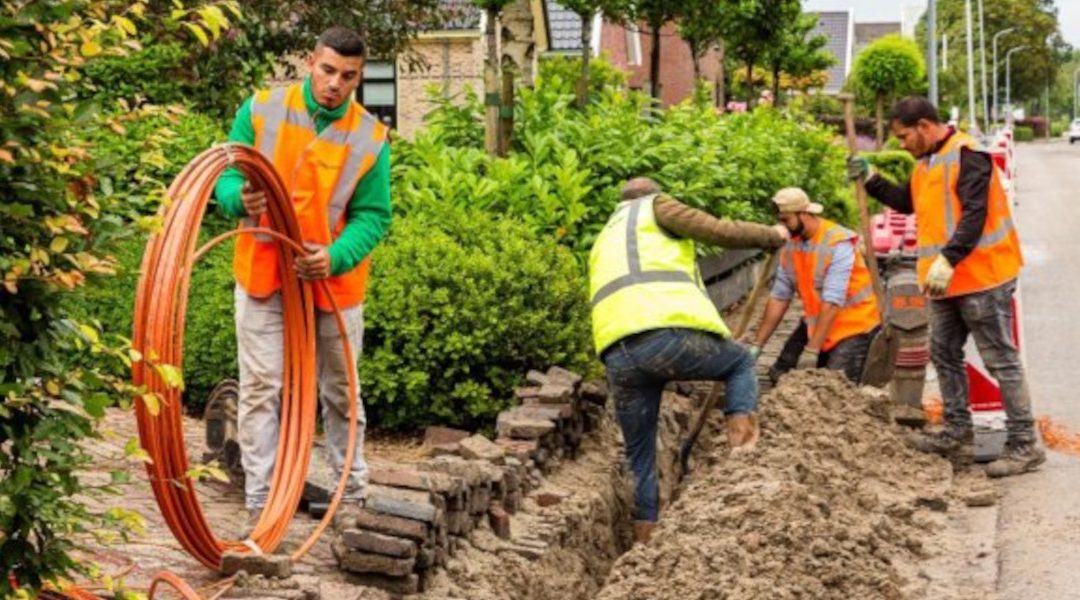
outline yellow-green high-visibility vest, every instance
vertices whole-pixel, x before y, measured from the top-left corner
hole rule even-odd
[[[694,241],[674,238],[659,226],[653,214],[653,195],[620,204],[594,243],[589,260],[590,291],[594,343],[598,354],[619,340],[634,334],[661,328],[690,328],[714,333],[729,338],[730,332],[706,292],[697,267]]]

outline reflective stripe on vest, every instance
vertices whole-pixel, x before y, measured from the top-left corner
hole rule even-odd
[[[301,233],[306,241],[324,246],[332,245],[346,225],[348,208],[359,182],[371,169],[386,142],[387,128],[355,102],[349,101],[345,113],[318,132],[312,116],[308,113],[301,84],[257,92],[251,104],[252,124],[256,134],[256,148],[273,163],[288,189]],[[253,297],[266,297],[279,290],[285,271],[281,263],[283,249],[265,235],[241,234],[237,239],[234,255],[234,274],[239,285]],[[363,303],[370,264],[370,255],[349,271],[327,278],[327,288],[317,287],[313,290],[316,307],[328,312],[334,303],[342,309]],[[266,214],[258,222],[268,222]]]
[[[869,271],[857,242],[857,234],[827,219],[821,219],[820,230],[811,241],[803,242],[789,241],[783,252],[782,263],[796,285],[803,302],[805,313],[804,318],[809,329],[809,335],[813,336],[821,309],[824,302],[821,298],[827,271],[832,261],[832,252],[836,245],[850,241],[854,244],[854,262],[844,300],[840,312],[832,323],[822,346],[823,350],[828,351],[844,339],[870,331],[880,323],[880,317]],[[803,269],[813,268],[808,274]]]
[[[620,204],[597,237],[589,256],[589,281],[594,346],[598,354],[619,340],[646,331],[667,328],[681,328],[709,332],[722,337],[730,337],[730,333],[704,287],[697,270],[695,245],[692,240],[673,237],[657,223],[653,209],[653,195]]]
[[[964,148],[975,148],[975,141],[962,132],[954,132],[937,153],[919,160],[911,180],[911,190],[916,216],[917,238],[917,271],[920,285],[924,285],[931,266],[955,234],[963,207],[957,191],[957,182],[961,169],[961,156]],[[987,194],[986,220],[975,246],[967,256],[955,266],[954,276],[945,294],[947,298],[993,288],[1017,277],[1023,261],[1015,223],[1012,218],[1008,199],[1002,186],[998,169],[995,165],[991,171]]]
[[[333,190],[328,215],[328,226],[332,232],[343,215],[355,191],[355,185],[350,175],[360,170],[366,155],[377,156],[384,142],[375,137],[377,123],[374,119],[362,119],[357,131],[343,131],[333,122],[316,135],[321,139],[350,147],[350,151]],[[317,127],[307,111],[298,111],[286,105],[285,99],[287,88],[278,88],[271,91],[267,102],[252,102],[252,112],[264,117],[264,134],[257,149],[271,160],[279,139],[282,122],[314,131]],[[257,234],[259,241],[271,241],[271,236]]]
[[[626,229],[626,254],[628,262],[628,273],[602,286],[594,295],[590,302],[593,307],[616,292],[632,285],[656,282],[683,282],[697,285],[695,280],[687,273],[680,271],[654,271],[642,272],[641,265],[637,229],[639,215],[644,201],[639,199],[631,202],[617,210],[615,214],[619,214],[619,210],[629,210]]]

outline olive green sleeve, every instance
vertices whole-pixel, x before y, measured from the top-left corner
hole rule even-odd
[[[662,228],[679,237],[690,239],[696,242],[727,248],[780,248],[785,242],[784,238],[770,227],[760,224],[717,218],[703,211],[688,206],[669,196],[661,195],[656,198],[653,203],[655,219]]]

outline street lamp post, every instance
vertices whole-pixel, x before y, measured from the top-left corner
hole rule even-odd
[[[1077,69],[1076,72],[1072,73],[1072,119],[1080,118],[1080,69]]]
[[[1024,45],[1010,49],[1006,54],[1006,106],[1008,107],[1010,115],[1012,113],[1011,94],[1011,55],[1017,52],[1027,49],[1030,46]]]
[[[930,101],[936,106],[938,105],[937,56],[937,5],[936,0],[928,0],[927,24],[928,56],[929,70],[928,74],[929,78],[929,91]]]
[[[987,81],[987,68],[985,47],[984,5],[983,0],[978,0],[979,26],[979,30],[981,73],[981,93],[984,116],[984,128],[988,133],[990,130],[990,109],[988,100]]]
[[[998,38],[1016,30],[1016,27],[1010,27],[996,33],[992,39],[993,67],[993,113],[994,121],[997,122],[1000,115],[999,102],[998,66],[997,57],[997,48]]]
[[[973,24],[971,0],[965,0],[966,51],[967,73],[968,111],[969,130],[974,134],[978,129],[978,122],[976,114],[975,86],[974,67],[973,32]]]

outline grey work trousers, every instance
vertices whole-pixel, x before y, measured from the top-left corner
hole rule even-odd
[[[275,462],[280,430],[280,396],[283,384],[284,354],[284,325],[281,297],[278,292],[263,300],[248,296],[239,285],[235,288],[235,314],[240,384],[238,415],[239,441],[242,463],[245,473],[245,504],[248,509],[260,509],[266,502]],[[316,366],[319,398],[330,462],[336,477],[340,477],[348,442],[349,414],[348,370],[356,371],[356,364],[346,364],[340,332],[333,314],[317,312]],[[355,453],[344,500],[362,499],[367,482],[367,466],[363,456],[363,445],[366,420],[362,403],[359,403]],[[363,326],[362,305],[342,312],[354,360],[358,359],[362,348]],[[357,397],[359,402],[360,389],[357,381]]]
[[[969,334],[973,336],[978,351],[987,369],[999,385],[1006,411],[1009,442],[1022,444],[1035,442],[1030,396],[1019,353],[1012,336],[1014,318],[1011,303],[1016,287],[1015,280],[985,291],[949,298],[935,299],[930,302],[931,359],[938,374],[944,403],[944,418],[948,431],[958,437],[972,430],[972,418],[968,404],[969,389],[964,357],[964,347]]]

